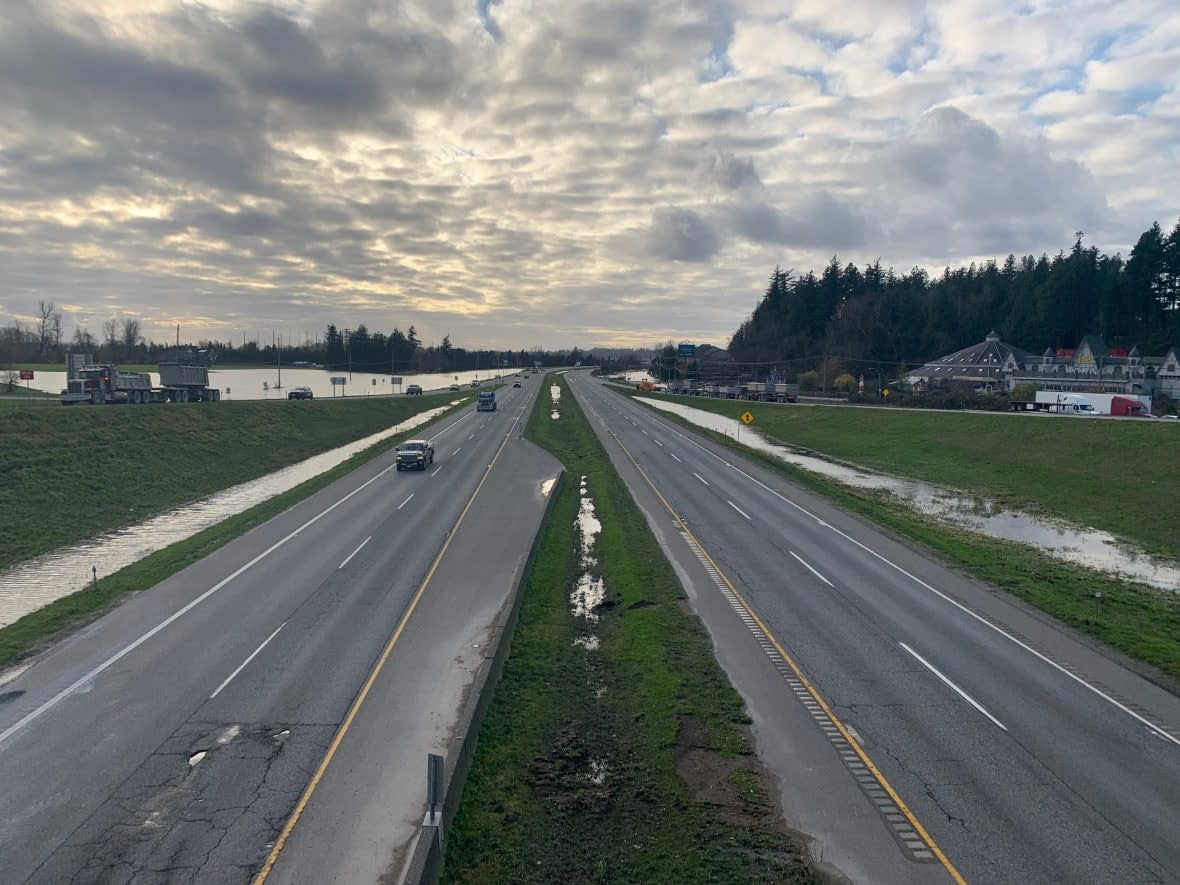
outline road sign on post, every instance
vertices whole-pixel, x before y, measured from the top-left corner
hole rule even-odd
[[[27,370],[23,369],[19,371],[19,380],[29,381],[34,380],[35,376],[34,370]]]
[[[745,411],[740,417],[741,421],[748,426],[754,421],[754,417],[751,412]]]
[[[678,346],[678,357],[681,359],[692,359],[695,355],[695,345],[683,343]]]

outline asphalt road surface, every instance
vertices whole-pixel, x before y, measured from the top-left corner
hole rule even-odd
[[[1180,699],[1131,672],[1074,635],[875,528],[593,380],[585,373],[568,373],[569,382],[655,529],[714,638],[719,658],[751,709],[759,754],[778,774],[788,822],[817,839],[814,854],[858,882],[963,881],[994,883],[1180,882]]]
[[[425,755],[442,743],[481,644],[529,550],[544,507],[540,478],[556,476],[556,463],[519,438],[520,423],[539,386],[534,380],[521,389],[502,388],[498,413],[475,413],[474,405],[413,434],[434,439],[437,460],[424,472],[396,472],[391,451],[117,609],[40,657],[29,668],[9,674],[0,689],[0,877],[2,883],[249,882],[263,863],[399,624],[407,618],[351,734],[340,746],[333,764],[343,773],[365,767],[372,741],[391,751],[385,764],[367,768],[366,785],[383,800],[387,827],[377,827],[362,798],[342,808],[332,805],[337,774],[328,766],[321,796],[307,804],[306,819],[287,840],[294,853],[313,845],[327,881],[373,881],[397,862],[411,833],[399,823],[422,819]],[[333,815],[354,814],[366,838],[363,845],[341,841],[339,828],[312,829],[325,805]],[[391,761],[395,750],[414,758],[414,785],[387,794],[403,767]],[[519,527],[493,537],[505,501],[518,507]],[[374,730],[365,717],[388,718],[395,703],[399,726]],[[471,567],[473,543],[479,550],[478,582]]]

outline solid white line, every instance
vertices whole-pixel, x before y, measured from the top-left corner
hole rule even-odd
[[[820,580],[834,589],[834,585],[824,576],[800,557],[792,551],[788,551],[790,555],[796,559],[801,564],[815,575]]]
[[[411,493],[397,508],[399,511],[413,498],[416,493]]]
[[[743,511],[735,504],[731,501],[726,500],[731,508],[732,508],[737,512],[748,520],[751,520],[750,516]]]
[[[310,526],[314,524],[394,468],[389,466],[310,519],[165,619],[79,678],[45,702],[0,733],[0,744],[89,682],[210,597]]]
[[[698,479],[702,483],[707,486],[710,484],[702,477],[697,473],[694,472],[692,475]]]
[[[738,473],[777,498],[849,541],[862,550],[906,577],[1037,658],[1062,674],[1138,721],[1159,737],[1180,747],[1180,738],[1172,735],[1097,687],[988,620],[843,531],[827,523],[817,515],[724,459],[701,444],[678,430],[675,426],[652,415],[652,420],[683,440],[724,464],[733,467]]]
[[[215,690],[209,697],[210,700],[214,699],[266,646],[277,634],[285,625],[284,621],[280,626],[268,636]]]
[[[371,540],[371,536],[369,536],[351,553],[345,559],[338,567],[338,569],[343,569],[360,550]]]
[[[678,462],[682,463],[680,458],[674,453],[670,452],[670,456]]]
[[[900,646],[908,653],[916,659],[948,686],[997,726],[1003,730],[1007,731],[1006,727],[975,700],[904,642],[899,642]]]

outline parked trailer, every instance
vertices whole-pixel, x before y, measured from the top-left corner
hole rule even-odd
[[[201,365],[193,365],[176,362],[159,363],[160,383],[171,401],[178,402],[198,401],[215,402],[220,400],[220,390],[209,387],[209,376],[208,367]]]
[[[124,403],[137,404],[170,402],[181,403],[220,400],[220,390],[208,388],[208,369],[204,366],[195,366],[176,363],[161,363],[160,368],[161,386],[155,387],[149,373],[124,371],[112,364],[86,364],[72,367],[66,389],[60,393],[60,401],[66,405],[79,403],[106,404]]]

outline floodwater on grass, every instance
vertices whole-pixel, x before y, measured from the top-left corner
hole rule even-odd
[[[601,524],[595,515],[595,507],[588,490],[586,477],[582,475],[580,483],[580,503],[576,523],[579,532],[581,574],[570,593],[571,612],[574,616],[583,618],[592,625],[600,619],[595,609],[605,600],[605,586],[603,577],[593,575],[592,571],[597,562],[594,552],[596,540],[601,530]],[[590,641],[597,649],[598,639],[591,635],[584,646],[590,651]],[[577,640],[574,644],[583,644]]]
[[[560,395],[561,391],[559,385],[551,385],[550,390],[552,404],[551,407],[551,418],[556,421],[560,416],[559,407]]]
[[[176,543],[327,471],[374,444],[428,422],[444,412],[449,405],[423,412],[387,429],[248,482],[227,489],[140,523],[24,562],[0,574],[0,628],[58,599],[82,589],[91,582],[94,568],[100,580],[157,551]]]
[[[678,403],[642,398],[641,402],[658,409],[674,413],[695,424],[731,437],[742,444],[771,455],[789,464],[856,488],[887,491],[921,513],[987,536],[1031,545],[1059,559],[1166,590],[1180,591],[1180,565],[1158,559],[1122,543],[1106,532],[999,507],[995,501],[916,480],[895,477],[828,460],[767,439],[757,431],[733,419]]]

